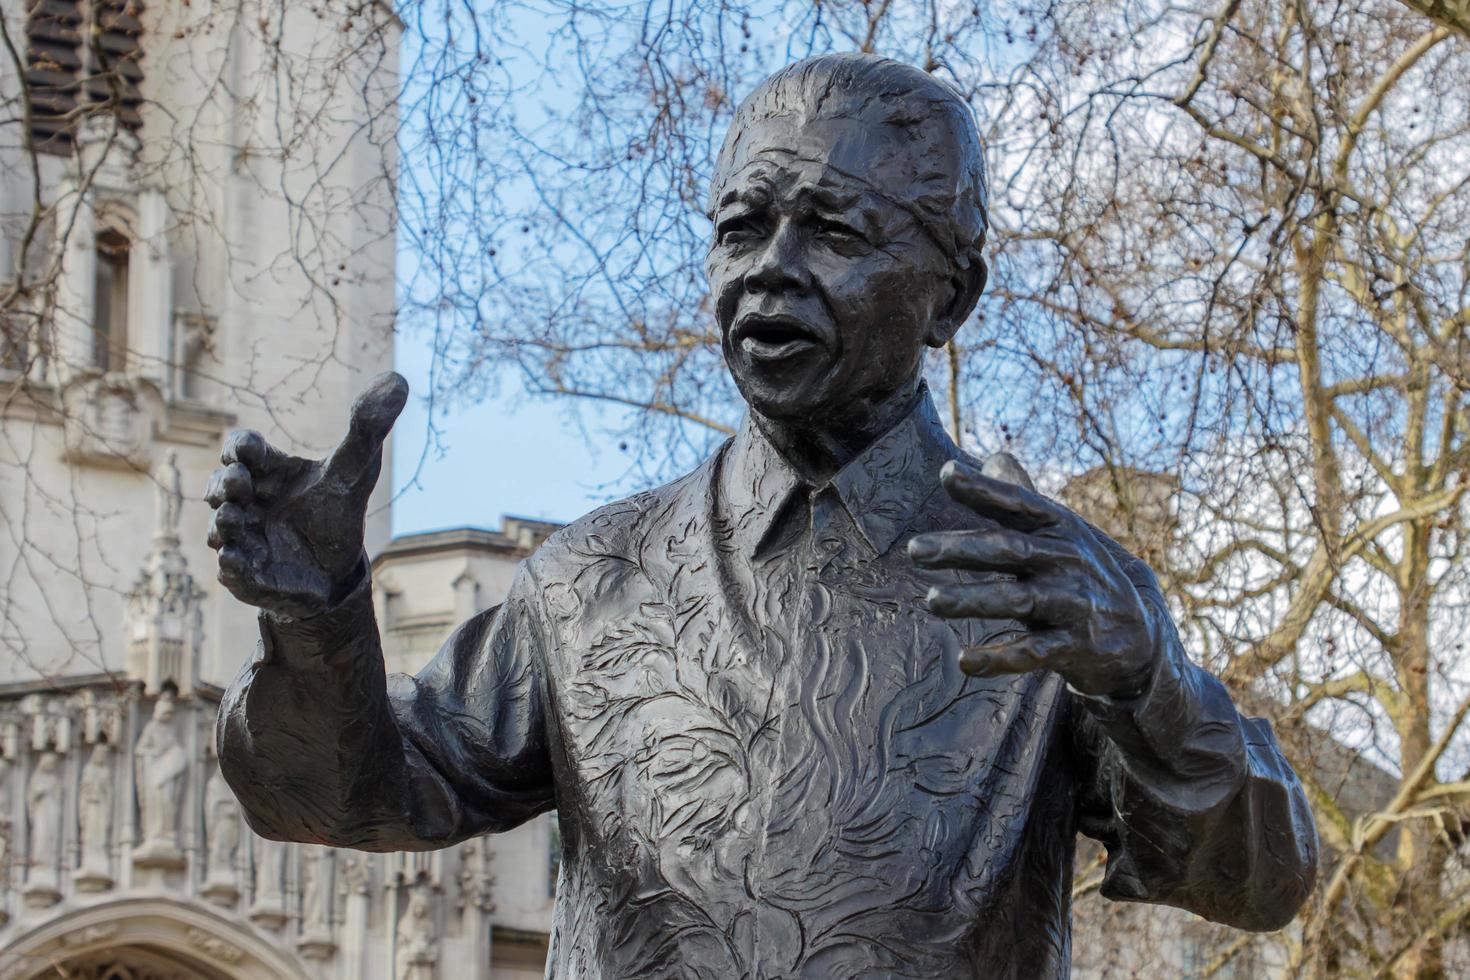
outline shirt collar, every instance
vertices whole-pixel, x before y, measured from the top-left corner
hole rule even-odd
[[[829,482],[868,545],[881,556],[908,527],[923,504],[939,486],[938,473],[944,462],[959,454],[940,422],[926,386],[923,386],[911,412],[836,473]],[[801,477],[747,415],[726,454],[720,481],[725,515],[737,540],[752,542],[752,550],[762,541],[791,495],[804,489]]]

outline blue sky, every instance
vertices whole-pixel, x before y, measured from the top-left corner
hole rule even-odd
[[[570,522],[598,505],[641,489],[646,478],[634,471],[611,431],[625,418],[619,410],[594,404],[576,405],[527,398],[518,377],[507,370],[495,394],[475,404],[434,411],[435,434],[430,432],[428,396],[433,355],[431,334],[402,323],[397,340],[396,367],[409,381],[413,395],[395,428],[393,468],[393,534],[467,525],[497,528],[503,514]],[[509,65],[526,58],[546,57],[553,46],[549,32],[555,19],[538,20],[530,9],[515,9],[504,15],[515,29],[492,44]],[[541,87],[516,97],[516,111],[534,120],[542,105],[570,99],[573,91]],[[400,239],[399,275],[404,279],[415,262],[407,236]],[[416,34],[405,31],[403,65],[412,66]],[[433,18],[415,22],[415,29],[438,33],[444,26]],[[423,95],[412,90],[424,80],[405,76],[405,100]],[[412,154],[403,156],[405,166],[414,166]]]
[[[409,335],[398,338],[397,369],[408,378],[414,394],[395,428],[393,534],[465,525],[498,527],[502,514],[569,521],[602,503],[641,488],[616,440],[600,431],[616,421],[615,413],[584,405],[575,420],[564,405],[524,399],[517,381],[508,379],[497,396],[468,407],[452,410],[437,419],[440,450],[430,449],[429,414],[423,395],[427,392],[431,350],[426,339]]]

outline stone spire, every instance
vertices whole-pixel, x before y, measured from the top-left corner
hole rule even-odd
[[[196,683],[202,643],[202,593],[189,571],[180,547],[179,526],[182,501],[181,483],[175,453],[169,452],[156,477],[158,486],[153,544],[130,596],[126,620],[128,674],[144,683],[147,695],[159,694],[170,681],[180,697],[190,696]]]

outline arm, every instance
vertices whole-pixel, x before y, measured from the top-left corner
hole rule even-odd
[[[504,605],[463,623],[417,677],[385,674],[367,576],[340,604],[320,615],[297,620],[262,612],[258,651],[231,685],[222,702],[217,732],[221,770],[239,799],[251,827],[262,836],[375,850],[418,849],[445,846],[482,832],[506,830],[555,805],[543,724],[542,639],[529,573],[523,566]]]
[[[1105,842],[1109,851],[1105,895],[1174,904],[1244,929],[1277,929],[1291,919],[1310,893],[1316,875],[1317,839],[1304,793],[1263,720],[1241,718],[1221,683],[1186,658],[1157,581],[1145,564],[1068,509],[1022,486],[947,463],[941,477],[950,495],[992,523],[988,528],[916,536],[909,546],[915,562],[928,567],[1004,573],[1007,580],[934,588],[928,597],[931,610],[944,617],[979,617],[1013,621],[1019,628],[991,644],[962,651],[960,668],[974,677],[1052,669],[1068,682],[1071,730],[1080,764],[1079,829]]]
[[[1311,894],[1317,872],[1318,842],[1306,795],[1265,719],[1241,717],[1220,681],[1187,659],[1151,570],[1109,540],[1126,561],[1123,567],[1159,626],[1152,673],[1142,694],[1125,700],[1072,692],[1071,718],[1080,767],[1078,805],[1079,830],[1107,846],[1108,862],[1101,892],[1108,898],[1166,903],[1244,930],[1275,930],[1289,922]]]
[[[391,372],[374,380],[352,407],[347,435],[325,460],[309,460],[281,452],[253,431],[231,433],[205,497],[215,511],[208,542],[218,553],[219,579],[236,598],[261,609],[259,651],[226,692],[217,728],[222,772],[239,798],[253,828],[263,836],[374,849],[426,848],[446,845],[484,831],[508,828],[554,805],[543,724],[542,637],[530,574],[524,566],[500,612],[479,615],[460,628],[418,678],[385,675],[363,547],[366,508],[382,464],[382,444],[407,399],[407,384]]]

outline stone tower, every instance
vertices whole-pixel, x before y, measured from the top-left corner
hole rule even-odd
[[[400,28],[388,4],[267,4],[245,0],[0,0],[7,36],[24,41],[23,65],[0,56],[0,616],[0,980],[57,975],[111,979],[539,976],[553,862],[550,821],[432,855],[371,855],[266,841],[249,832],[215,764],[211,737],[221,687],[252,653],[255,617],[214,582],[202,489],[229,428],[259,428],[273,443],[318,456],[339,439],[352,395],[393,361],[397,57]],[[390,541],[387,479],[371,506],[368,532],[391,666],[416,670],[459,614],[498,602],[513,566],[547,529],[520,521],[502,531],[462,530]]]

